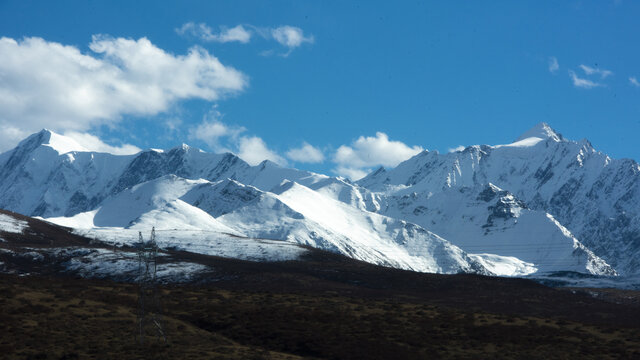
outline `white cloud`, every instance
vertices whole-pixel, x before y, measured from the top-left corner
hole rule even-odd
[[[226,124],[219,120],[224,116],[214,107],[199,125],[192,127],[188,130],[189,138],[200,140],[207,144],[212,151],[217,153],[226,152],[231,152],[236,154],[245,161],[251,165],[256,165],[265,160],[269,160],[283,166],[287,166],[287,161],[275,151],[270,149],[262,138],[255,136],[240,136],[248,130],[242,126]]]
[[[137,40],[94,36],[89,46],[92,52],[82,53],[78,48],[34,37],[17,40],[5,37],[0,38],[0,128],[4,137],[8,134],[33,133],[45,127],[63,133],[69,131],[84,132],[97,125],[117,123],[123,115],[150,116],[166,111],[179,100],[192,99],[217,100],[245,89],[248,83],[247,77],[233,68],[224,65],[216,58],[200,47],[193,47],[184,55],[175,55],[158,48],[144,37]],[[12,146],[20,139],[8,138]]]
[[[348,178],[354,181],[360,180],[364,177],[370,172],[369,169],[364,170],[362,169],[353,168],[349,167],[338,166],[334,171],[336,173],[340,175]]]
[[[324,161],[324,155],[321,150],[305,142],[304,142],[302,146],[298,148],[293,148],[289,150],[286,154],[288,158],[296,162],[303,163],[320,163]]]
[[[287,47],[291,49],[298,47],[304,43],[314,43],[314,38],[312,35],[308,36],[304,36],[303,30],[297,27],[289,26],[281,26],[277,28],[271,29],[271,34],[276,41],[282,45]]]
[[[120,146],[113,146],[105,143],[96,136],[86,133],[70,131],[65,133],[64,136],[72,139],[84,148],[90,151],[100,152],[104,152],[119,155],[126,155],[138,153],[142,149],[130,144],[124,144]]]
[[[598,69],[594,68],[581,64],[579,67],[584,71],[586,75],[591,75],[595,74],[596,75],[600,75],[601,79],[604,79],[609,76],[613,74],[613,72],[609,70],[602,69]]]
[[[574,86],[582,88],[589,89],[596,87],[603,86],[603,84],[591,81],[591,80],[578,77],[576,73],[574,71],[570,70],[569,71],[569,75],[572,79],[573,83]]]
[[[458,146],[453,148],[449,148],[448,151],[448,153],[463,151],[465,148],[465,146],[461,145]]]
[[[367,137],[361,136],[349,146],[343,145],[338,148],[334,156],[334,161],[338,166],[334,171],[339,174],[353,178],[359,173],[356,171],[367,171],[372,167],[381,165],[384,166],[393,167],[422,151],[423,148],[416,146],[410,147],[403,143],[398,141],[390,141],[387,135],[381,132],[377,132],[375,137]]]
[[[255,136],[247,137],[242,136],[239,140],[238,150],[238,156],[251,165],[257,165],[265,160],[269,160],[283,166],[287,166],[287,162],[283,157],[279,156],[276,152],[268,148],[265,142],[260,138]]]
[[[239,126],[234,126],[225,124],[218,120],[205,120],[196,127],[189,129],[189,138],[201,140],[211,147],[211,149],[216,152],[227,152],[231,150],[226,146],[227,140],[222,141],[222,138],[230,138],[231,141],[235,142],[240,134],[246,130],[246,128]]]
[[[248,43],[250,40],[252,35],[250,31],[246,29],[241,25],[238,25],[232,28],[220,27],[220,32],[215,34],[213,33],[211,28],[204,23],[196,24],[192,22],[189,22],[182,25],[182,27],[176,29],[176,32],[180,35],[188,34],[197,37],[204,41],[225,43],[228,42],[233,42]]]
[[[636,87],[640,87],[640,83],[637,79],[636,77],[629,77],[629,80],[630,84]]]
[[[247,24],[243,25],[238,25],[232,28],[228,28],[221,26],[219,33],[214,33],[211,27],[203,23],[189,22],[174,30],[180,35],[190,35],[198,38],[203,41],[224,43],[235,41],[243,43],[249,43],[255,33],[256,34],[266,40],[274,40],[288,49],[288,51],[278,55],[286,57],[296,48],[305,43],[313,43],[314,39],[313,35],[305,35],[303,30],[298,27],[287,25],[276,27],[260,27]],[[272,49],[259,52],[263,56],[271,56],[276,52]]]
[[[21,140],[27,137],[31,133],[21,129],[10,124],[4,124],[0,122],[0,153],[4,152],[11,149]]]
[[[559,64],[558,61],[556,57],[549,57],[548,69],[551,73],[555,73],[559,68]]]
[[[285,25],[276,28],[258,29],[258,31],[264,38],[272,38],[282,45],[288,48],[288,52],[278,54],[283,57],[288,57],[294,49],[300,46],[304,43],[313,43],[315,38],[311,35],[305,37],[303,30],[297,27]],[[275,52],[263,51],[260,55],[269,56]]]

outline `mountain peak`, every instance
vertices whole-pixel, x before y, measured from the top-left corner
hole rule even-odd
[[[546,122],[542,122],[537,124],[533,127],[524,133],[518,138],[517,137],[516,142],[526,139],[531,138],[538,138],[546,140],[550,138],[558,142],[564,140],[561,134],[552,129]]]
[[[22,147],[26,146],[31,149],[34,149],[39,146],[46,146],[52,148],[60,154],[62,154],[74,151],[84,151],[82,152],[90,151],[73,139],[69,137],[61,135],[48,129],[42,129],[42,130],[31,135],[19,143],[18,147]]]

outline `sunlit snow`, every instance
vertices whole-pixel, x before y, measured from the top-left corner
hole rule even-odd
[[[0,231],[12,233],[22,233],[23,230],[28,227],[27,222],[20,220],[5,214],[0,214]]]

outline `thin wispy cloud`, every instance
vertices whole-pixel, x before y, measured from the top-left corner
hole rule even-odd
[[[583,70],[586,75],[599,75],[601,79],[604,79],[611,75],[613,75],[613,72],[609,70],[603,69],[599,69],[587,66],[588,65],[581,64],[579,67]]]
[[[313,43],[315,38],[311,35],[305,36],[301,28],[289,26],[281,26],[281,27],[270,29],[271,35],[277,42],[289,49],[287,53],[281,55],[287,57],[295,48],[300,46],[305,43]]]
[[[636,87],[640,87],[640,83],[637,79],[636,77],[629,77],[629,81],[632,86]]]
[[[214,33],[211,27],[203,23],[195,24],[197,23],[189,22],[174,30],[180,35],[188,35],[193,36],[207,42],[218,42],[222,43],[233,42],[248,43],[251,39],[252,33],[241,25],[238,25],[232,28],[221,26],[219,32]]]
[[[548,68],[549,72],[554,73],[558,71],[559,69],[559,65],[558,61],[556,57],[549,57],[548,66]]]
[[[293,50],[306,43],[312,44],[315,41],[313,35],[306,35],[302,29],[298,27],[287,25],[276,27],[261,27],[248,24],[240,25],[230,28],[220,26],[219,31],[215,33],[212,28],[204,23],[199,23],[189,22],[174,30],[181,36],[192,36],[206,42],[217,42],[221,43],[232,42],[239,42],[245,44],[249,43],[255,35],[263,39],[274,41],[288,49],[283,53],[279,53],[272,49],[259,52],[264,56],[279,55],[285,57],[289,56]]]
[[[604,85],[585,78],[580,78],[574,71],[570,70],[568,72],[572,80],[574,86],[579,88],[590,89],[597,87],[604,86]]]

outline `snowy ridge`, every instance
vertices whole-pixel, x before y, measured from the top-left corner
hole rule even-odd
[[[614,275],[616,271],[587,249],[565,228],[550,215],[544,212],[530,209],[512,194],[490,183],[471,188],[467,187],[452,187],[431,195],[413,193],[401,196],[392,196],[385,198],[383,213],[393,217],[405,219],[431,229],[469,253],[486,253],[517,258],[524,262],[520,266],[528,269],[516,269],[516,273],[525,274],[536,271],[547,272],[562,270]]]
[[[637,206],[640,201],[640,166],[631,160],[613,160],[594,150],[586,140],[579,142],[568,141],[546,124],[539,124],[509,145],[477,145],[447,154],[424,151],[392,169],[380,168],[356,183],[347,180],[279,166],[267,160],[253,167],[232,154],[210,154],[186,145],[163,151],[152,149],[126,156],[80,151],[61,136],[46,130],[28,137],[12,150],[0,155],[0,207],[32,216],[41,216],[59,224],[71,226],[88,235],[113,240],[120,236],[137,240],[137,231],[154,227],[171,235],[167,246],[239,257],[243,251],[257,259],[278,258],[277,251],[283,245],[295,259],[300,244],[328,250],[373,263],[418,271],[452,273],[467,272],[518,276],[555,271],[574,271],[599,275],[634,272],[638,269],[640,242],[640,223]],[[247,237],[264,239],[265,243],[239,246]]]
[[[170,175],[134,186],[106,199],[98,210],[79,214],[72,218],[48,218],[49,221],[68,224],[73,223],[78,228],[85,228],[79,233],[106,241],[120,237],[131,238],[130,242],[137,241],[137,233],[127,236],[127,229],[147,229],[155,226],[160,231],[168,231],[173,240],[163,245],[212,254],[208,246],[224,240],[228,246],[232,243],[244,244],[231,236],[276,240],[310,246],[340,253],[356,259],[382,265],[419,271],[448,273],[469,272],[490,273],[478,262],[447,241],[415,225],[358,209],[324,196],[306,187],[287,180],[273,192],[265,192],[230,179],[214,182],[203,180],[189,180]],[[232,252],[234,257],[242,257],[239,251]],[[199,235],[207,240],[196,240]]]
[[[508,191],[525,204],[529,209],[548,213],[579,239],[581,243],[614,267],[618,272],[631,274],[640,272],[640,209],[637,205],[640,201],[640,166],[634,160],[614,160],[594,149],[588,141],[568,141],[544,124],[540,124],[520,137],[514,144],[521,146],[469,146],[462,151],[445,154],[425,151],[400,164],[394,169],[373,173],[359,181],[358,185],[384,195],[390,203],[401,202],[403,197],[414,193],[425,197],[459,188],[473,188],[491,183]],[[388,204],[392,208],[398,208],[399,204]],[[390,212],[389,216],[401,216]]]

